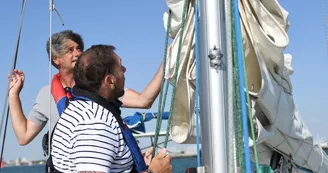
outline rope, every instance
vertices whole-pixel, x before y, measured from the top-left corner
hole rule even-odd
[[[233,87],[234,87],[233,97],[234,99],[234,103],[233,107],[234,111],[235,137],[236,153],[238,159],[237,162],[237,167],[240,169],[234,171],[239,172],[245,172],[245,164],[244,151],[242,146],[244,145],[243,141],[242,132],[242,121],[241,117],[240,98],[239,88],[238,73],[238,66],[236,52],[236,40],[232,38],[233,55],[234,71],[233,69],[234,78],[233,76],[234,83]],[[235,38],[235,30],[232,30],[232,37]],[[234,18],[232,18],[232,24],[234,28],[235,21],[234,23]]]
[[[248,108],[249,123],[251,128],[251,134],[253,142],[254,155],[255,159],[256,168],[257,172],[260,172],[259,164],[258,159],[257,147],[256,148],[256,144],[257,146],[255,136],[254,129],[252,114],[251,103],[249,93],[249,89],[248,85],[247,74],[245,60],[244,51],[242,51],[242,60],[244,76],[243,75],[245,83],[246,95],[247,108]],[[236,38],[238,39],[242,39],[241,36],[240,38]]]
[[[195,98],[196,98],[195,102],[196,102],[195,108],[196,116],[196,142],[197,160],[197,166],[199,167],[201,166],[200,157],[199,132],[199,103],[198,105],[199,99],[199,91],[198,66],[199,57],[198,42],[198,4],[198,0],[196,0],[195,9],[195,18],[194,16],[195,22],[195,36],[194,34],[195,40],[195,62],[196,70],[195,68],[196,78],[196,83],[195,90],[196,94]]]
[[[169,14],[168,19],[167,28],[165,42],[165,47],[164,51],[162,77],[160,93],[159,100],[158,110],[158,114],[156,123],[156,127],[155,132],[153,149],[152,158],[155,156],[156,150],[158,144],[158,140],[161,127],[162,119],[162,114],[165,106],[165,102],[167,94],[168,84],[166,86],[165,92],[164,101],[162,100],[163,94],[164,79],[166,66],[166,61],[168,44],[169,36],[169,31],[171,27],[171,10],[169,10]],[[162,102],[164,102],[163,105],[163,109],[162,106]]]
[[[323,20],[324,28],[324,33],[326,41],[326,45],[327,53],[328,55],[328,41],[327,26],[327,22],[325,12],[325,3],[324,1],[326,0],[322,0],[322,5],[321,3],[322,9],[321,7],[322,11]]]
[[[168,147],[167,146],[169,134],[171,123],[172,115],[174,108],[175,94],[176,90],[176,85],[177,81],[179,64],[180,60],[180,56],[182,44],[184,29],[185,23],[185,19],[187,8],[187,4],[188,0],[184,0],[184,4],[182,16],[182,22],[180,34],[179,41],[177,56],[176,64],[175,68],[174,81],[172,86],[173,86],[172,96],[171,98],[170,113],[168,118],[168,122],[167,127],[165,139],[164,148]]]
[[[241,39],[240,22],[238,4],[238,0],[234,0],[234,15],[235,21],[236,39],[237,53],[238,61],[238,65],[239,79],[240,85],[239,89],[241,101],[242,117],[243,130],[244,140],[245,159],[246,173],[250,173],[251,171],[250,153],[248,143],[249,145],[248,136],[248,130],[247,125],[248,127],[247,120],[246,103],[244,87],[245,86],[244,81],[244,76],[242,68],[243,68],[243,51]]]
[[[164,110],[168,87],[168,82],[165,91],[165,96],[164,100],[162,100],[163,92],[164,79],[166,63],[167,51],[169,35],[169,31],[171,26],[171,12],[169,9],[169,19],[167,25],[167,29],[166,33],[164,57],[163,68],[162,81],[160,94],[159,111],[159,115],[157,119],[157,121],[154,140],[154,149],[152,155],[153,158],[155,155],[158,141],[159,133],[161,128],[162,118],[162,114]],[[178,70],[180,58],[181,49],[183,36],[185,21],[186,12],[187,4],[187,0],[184,0],[184,7],[182,17],[182,24],[180,34],[178,49],[176,64],[175,68],[174,81],[172,85],[173,87],[171,102],[170,107],[170,112],[169,116],[168,121],[164,143],[164,148],[167,148],[168,138],[169,138],[169,134],[171,123],[173,109],[176,86],[178,74]]]
[[[3,121],[5,116],[5,112],[7,112],[6,116],[6,120],[5,125],[4,134],[2,142],[1,154],[0,158],[2,161],[3,155],[3,153],[6,136],[7,127],[9,114],[9,105],[7,106],[9,91],[9,83],[8,86],[5,100],[3,109],[1,121],[0,134],[2,133],[2,129]],[[20,40],[21,32],[23,21],[24,13],[26,4],[26,0],[23,0],[22,5],[20,21],[20,27],[19,25],[18,35],[17,37],[15,51],[13,60],[12,64],[11,73],[16,67],[17,59],[19,46]],[[4,108],[7,107],[7,109]]]
[[[53,1],[54,0],[49,0],[50,19],[49,26],[49,45],[49,75],[49,98],[48,102],[49,106],[48,115],[49,124],[48,128],[49,133],[48,138],[48,156],[50,156],[51,150],[51,90],[52,72],[52,30],[53,18],[52,13],[54,8]],[[50,172],[50,167],[48,167],[48,172]]]
[[[234,171],[238,172],[245,172],[245,166],[244,147],[243,149],[244,144],[243,139],[243,135],[241,111],[241,104],[239,88],[240,88],[239,80],[238,65],[237,53],[236,34],[236,30],[232,29],[232,39],[233,59],[233,66],[234,64],[233,73],[233,79],[234,83],[233,84],[234,90],[233,94],[234,102],[233,108],[234,114],[235,134],[236,158],[237,157],[238,158],[237,163],[237,169],[239,169]],[[231,16],[232,14],[231,20],[231,24],[233,29],[234,27],[235,29],[235,24],[236,24],[233,11],[231,11]],[[235,1],[231,1],[233,7]]]
[[[227,144],[228,160],[227,158],[228,164],[228,173],[232,173],[236,172],[237,168],[236,161],[237,160],[236,155],[236,147],[234,139],[235,139],[235,131],[236,131],[234,126],[234,106],[233,108],[234,98],[233,93],[234,88],[233,67],[232,41],[232,27],[233,29],[232,23],[231,4],[232,6],[231,0],[225,0],[225,13],[226,29],[225,27],[226,33],[225,31],[226,35],[227,63],[227,70],[228,86],[227,90],[228,94],[228,116],[226,120],[227,130],[228,135]]]
[[[251,128],[251,132],[253,143],[254,154],[256,167],[257,172],[260,172],[259,164],[258,159],[257,147],[255,146],[257,145],[256,142],[254,130],[253,120],[252,115],[253,115],[252,112],[250,99],[249,92],[248,84],[247,75],[246,67],[244,57],[244,51],[243,54],[243,65],[244,75],[246,91],[246,98],[248,110],[249,119],[249,123]]]

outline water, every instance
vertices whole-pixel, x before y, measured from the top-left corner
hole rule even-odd
[[[197,167],[197,157],[186,157],[184,158],[174,158],[171,163],[172,163],[173,171],[173,173],[184,173],[186,169],[186,168]]]
[[[186,157],[184,158],[175,158],[172,160],[173,172],[174,173],[184,173],[186,168],[191,167],[197,167],[197,158],[195,157]],[[44,173],[44,165],[39,165],[35,166],[24,166],[10,167],[6,167],[0,170],[0,173]]]

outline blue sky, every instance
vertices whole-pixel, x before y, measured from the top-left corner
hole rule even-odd
[[[113,1],[97,0],[99,1],[85,1],[71,0],[69,1],[55,1],[55,6],[59,11],[66,25],[62,26],[57,15],[53,12],[53,32],[58,32],[65,29],[70,29],[83,35],[86,49],[93,44],[111,44],[117,47],[117,52],[123,60],[123,64],[127,67],[125,86],[141,92],[155,74],[163,56],[165,33],[163,25],[163,14],[167,9],[165,1],[129,1],[125,0]],[[285,52],[293,54],[293,62],[294,74],[291,76],[295,101],[306,124],[314,136],[319,135],[328,140],[328,135],[324,133],[328,118],[326,109],[328,94],[328,77],[324,76],[328,73],[328,62],[321,7],[321,1],[310,1],[300,0],[296,3],[289,0],[280,0],[281,5],[289,11],[291,26],[288,32],[290,43]],[[45,48],[46,41],[49,36],[49,1],[28,1],[26,7],[17,64],[17,68],[23,70],[26,76],[24,87],[21,93],[22,102],[25,115],[29,113],[39,89],[49,83],[48,72],[48,60]],[[3,106],[7,85],[7,75],[10,70],[15,47],[21,8],[21,1],[0,1],[0,48],[1,52],[0,75],[0,105]],[[21,156],[30,159],[39,159],[44,158],[41,149],[42,134],[27,146],[18,146],[10,121],[9,120],[4,156],[7,161]],[[129,115],[138,110],[123,109],[124,115]],[[157,111],[156,103],[151,110]],[[1,113],[4,108],[0,107]],[[45,134],[46,130],[40,133]]]

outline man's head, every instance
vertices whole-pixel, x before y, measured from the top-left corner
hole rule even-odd
[[[65,30],[58,33],[53,34],[52,37],[52,44],[51,49],[52,47],[51,53],[52,65],[58,69],[65,69],[70,71],[74,68],[77,58],[82,54],[84,47],[83,39],[82,38],[79,34],[75,33],[70,30]],[[49,58],[50,56],[50,38],[47,42],[46,48]]]
[[[124,83],[125,81],[124,74],[126,70],[124,66],[121,64],[121,60],[118,55],[114,51],[115,47],[108,45],[94,45],[84,52],[78,60],[74,69],[74,75],[75,85],[80,88],[93,92],[95,92],[109,100],[113,100],[121,97],[124,93]]]

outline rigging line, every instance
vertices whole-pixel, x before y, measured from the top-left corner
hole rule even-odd
[[[162,115],[164,111],[167,94],[168,88],[168,83],[166,83],[164,99],[162,98],[164,93],[163,92],[165,79],[166,67],[166,62],[168,50],[169,38],[169,33],[171,26],[171,16],[172,14],[170,8],[169,10],[166,33],[165,42],[164,54],[163,61],[162,77],[160,93],[159,95],[158,112],[156,126],[154,140],[154,146],[152,156],[153,159],[154,157],[156,152],[156,148],[158,140],[161,127],[162,123]]]
[[[228,166],[228,172],[233,173],[235,173],[237,169],[236,146],[234,141],[235,139],[235,134],[236,130],[233,128],[235,128],[234,119],[234,94],[233,92],[234,88],[233,61],[232,40],[232,28],[233,30],[231,10],[232,4],[231,0],[225,0],[225,13],[226,29],[225,27],[226,35],[226,41],[227,47],[226,45],[227,57],[227,71],[228,85],[227,89],[228,95],[228,113],[226,126],[228,137],[227,142],[228,150],[227,154],[228,154],[227,160]]]
[[[200,150],[200,146],[199,137],[200,139],[199,130],[199,90],[199,55],[198,31],[198,25],[199,17],[198,19],[199,13],[199,11],[198,0],[196,0],[195,9],[195,14],[194,18],[195,22],[195,35],[194,33],[195,41],[195,61],[196,69],[195,67],[196,79],[196,83],[195,90],[196,94],[195,98],[196,106],[195,104],[196,120],[196,141],[197,163],[197,167],[200,167],[201,165]]]
[[[174,80],[172,85],[173,89],[172,91],[170,107],[169,115],[167,124],[166,133],[165,139],[164,148],[167,148],[167,143],[169,138],[169,134],[171,126],[172,114],[174,110],[174,104],[176,99],[175,98],[176,88],[178,76],[179,65],[181,54],[182,47],[184,35],[185,28],[185,24],[187,20],[186,15],[187,17],[187,10],[189,5],[189,1],[188,0],[184,0],[184,4],[182,14],[182,20],[180,34],[178,47],[177,54],[176,62],[175,67]]]
[[[140,148],[140,150],[144,150],[150,148],[148,147],[152,147],[155,145],[151,144],[150,146],[145,146],[147,147]],[[161,147],[159,146],[165,143],[165,142],[164,140],[163,142],[159,142],[157,143],[157,147]],[[168,142],[171,142],[173,140],[171,139],[170,138]],[[167,149],[167,151],[168,151],[168,150]]]
[[[49,0],[50,19],[49,26],[49,75],[49,98],[48,102],[49,106],[48,119],[48,129],[49,133],[48,138],[48,155],[50,158],[51,146],[51,133],[52,135],[51,126],[51,88],[52,70],[52,30],[53,18],[52,14],[54,9],[53,0]],[[50,172],[50,167],[48,167],[48,172]]]
[[[53,3],[53,11],[54,9],[57,14],[63,26],[64,26],[64,22],[58,10],[57,11],[57,7],[56,9]]]
[[[0,160],[1,159],[3,158],[3,153],[5,141],[7,128],[9,113],[9,105],[7,105],[9,93],[9,89],[10,83],[8,83],[8,86],[5,100],[2,114],[0,130],[0,135],[2,134],[2,130],[3,122],[5,115],[6,111],[7,112],[6,117],[5,127],[3,137],[2,144]],[[21,31],[23,22],[24,13],[26,4],[26,0],[23,0],[22,3],[21,15],[20,20],[20,24],[18,32],[18,36],[17,37],[15,51],[13,60],[12,65],[12,67],[10,73],[16,68],[17,59],[19,46],[20,40]],[[7,109],[4,108],[8,107],[7,108]]]
[[[50,156],[51,150],[51,133],[52,135],[51,126],[51,98],[52,100],[51,93],[52,72],[52,36],[53,18],[53,11],[55,11],[58,15],[63,26],[64,26],[64,22],[62,18],[57,10],[54,5],[53,0],[49,0],[49,11],[50,9],[49,16],[49,68],[48,76],[49,78],[49,98],[48,102],[49,106],[48,115],[48,133],[49,131],[48,140],[48,156]],[[50,172],[50,167],[48,167],[48,172]]]
[[[322,8],[321,6],[322,11],[323,21],[324,29],[324,33],[326,41],[326,50],[328,55],[328,41],[327,26],[327,21],[325,13],[325,3],[324,1],[326,0],[322,0],[322,5],[321,3]]]
[[[238,0],[233,0],[234,5],[233,7],[233,11],[235,20],[236,40],[237,52],[238,64],[239,70],[238,68],[239,80],[239,85],[240,85],[239,89],[241,102],[242,116],[242,122],[244,141],[244,152],[246,173],[250,173],[251,171],[250,151],[248,145],[249,141],[248,136],[247,111],[246,104],[245,92],[244,90],[245,84],[244,80],[243,61],[243,50],[241,30],[238,4]]]

